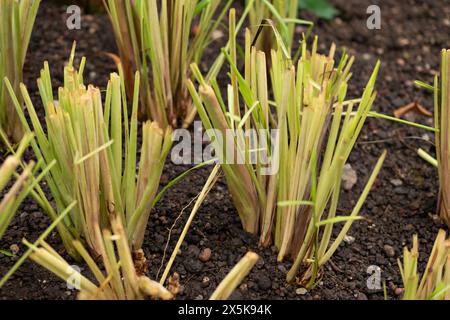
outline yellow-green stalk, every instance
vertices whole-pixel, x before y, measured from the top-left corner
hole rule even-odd
[[[399,258],[398,262],[404,286],[403,300],[450,300],[450,239],[446,239],[446,231],[440,230],[434,244],[431,254],[421,280],[418,270],[419,242],[416,234],[413,238],[413,245],[410,251],[406,246],[403,253],[403,264]]]
[[[209,300],[227,300],[231,295],[236,288],[240,285],[243,280],[248,274],[257,262],[259,260],[259,256],[253,252],[248,252],[239,262],[229,273],[216,289],[211,296]]]
[[[450,50],[442,50],[441,59],[440,92],[439,89],[439,81],[437,75],[434,82],[435,123],[436,129],[438,129],[438,133],[436,135],[436,147],[439,178],[439,183],[438,210],[440,218],[450,227],[450,147],[449,143],[450,135],[450,125],[449,121],[450,117]]]
[[[11,182],[15,174],[17,178],[0,201],[0,239],[1,239],[20,205],[30,191],[27,183],[31,180],[30,178],[33,173],[34,163],[32,162],[25,167],[20,175],[16,175],[16,171],[21,163],[20,159],[33,137],[33,134],[24,136],[15,154],[8,157],[0,167],[0,194],[4,191],[9,183]],[[5,133],[1,132],[3,136]]]

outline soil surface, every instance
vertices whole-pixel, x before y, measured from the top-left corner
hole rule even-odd
[[[435,216],[438,186],[436,170],[418,157],[415,150],[420,147],[434,154],[434,135],[429,132],[377,119],[369,119],[349,162],[358,175],[358,183],[349,191],[344,191],[339,208],[341,214],[350,213],[378,157],[385,148],[389,153],[383,169],[362,210],[365,220],[356,222],[350,230],[348,241],[341,246],[323,271],[322,280],[316,288],[305,293],[298,286],[286,284],[285,275],[290,266],[289,262],[277,264],[275,248],[258,249],[257,238],[243,232],[223,179],[214,188],[201,208],[175,261],[172,271],[180,274],[183,289],[178,299],[207,299],[221,280],[248,250],[256,251],[262,258],[232,297],[238,299],[384,299],[383,290],[370,290],[367,285],[369,266],[380,267],[382,280],[387,282],[389,299],[397,299],[396,288],[402,284],[397,262],[405,245],[411,245],[412,234],[418,233],[421,244],[420,262],[422,271],[440,225]],[[349,93],[352,98],[359,96],[377,60],[382,59],[381,71],[377,86],[379,94],[374,107],[376,111],[392,115],[394,110],[416,101],[432,112],[432,94],[415,87],[413,81],[418,79],[431,83],[439,67],[440,50],[448,45],[447,38],[450,31],[450,8],[444,0],[425,1],[415,0],[333,0],[341,15],[330,21],[319,21],[306,12],[302,17],[315,21],[314,33],[319,35],[320,50],[325,53],[333,42],[356,57]],[[115,70],[114,63],[103,52],[116,52],[112,31],[107,16],[82,15],[82,30],[67,30],[65,8],[46,1],[42,4],[36,23],[24,72],[25,80],[36,106],[40,106],[36,82],[45,59],[50,62],[54,86],[62,85],[62,69],[68,58],[73,41],[77,41],[77,57],[87,56],[86,81],[105,88],[109,74]],[[143,248],[150,263],[149,276],[156,279],[160,269],[170,229],[172,230],[164,265],[180,234],[192,206],[187,207],[201,190],[212,168],[204,168],[192,173],[183,181],[168,192],[151,215]],[[76,293],[68,289],[66,284],[42,268],[27,261],[0,291],[0,299],[75,299]],[[16,244],[20,247],[19,257],[25,250],[20,239],[35,240],[51,222],[32,200],[27,200],[21,207],[6,234],[0,242],[0,249],[9,250],[10,246]],[[380,5],[382,18],[381,30],[370,30],[366,27],[367,7],[373,4]],[[189,167],[174,165],[168,160],[161,184],[166,183]],[[18,258],[0,254],[0,275],[4,275]],[[410,112],[405,118],[432,126],[432,118]],[[47,241],[64,255],[64,251],[57,234],[53,232]],[[198,256],[207,247],[212,253],[208,262],[202,262]],[[208,50],[206,60],[211,62],[217,50]]]

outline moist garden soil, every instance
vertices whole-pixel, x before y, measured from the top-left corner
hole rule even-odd
[[[368,289],[369,269],[373,265],[381,268],[381,280],[386,282],[389,299],[397,299],[401,282],[397,262],[405,245],[411,245],[412,234],[418,234],[420,241],[420,266],[422,271],[432,248],[437,231],[442,226],[435,217],[438,187],[436,170],[416,156],[416,150],[420,147],[434,154],[434,135],[429,132],[378,119],[369,119],[349,160],[358,177],[358,182],[351,190],[343,191],[339,210],[340,214],[348,214],[353,207],[378,157],[385,148],[389,153],[383,169],[362,210],[365,220],[355,222],[349,232],[348,237],[324,269],[320,283],[313,289],[305,293],[299,286],[285,283],[285,276],[291,262],[276,263],[276,248],[259,248],[257,238],[243,231],[223,179],[212,190],[200,210],[175,261],[172,271],[179,274],[182,291],[178,299],[207,299],[221,280],[248,250],[256,251],[262,258],[231,298],[238,299],[384,299],[383,289]],[[307,12],[302,16],[315,22],[314,34],[319,35],[320,51],[325,53],[333,42],[356,58],[349,93],[349,97],[359,97],[378,58],[383,62],[377,85],[378,95],[374,110],[390,115],[398,108],[415,101],[432,112],[432,94],[414,86],[413,80],[418,79],[431,83],[439,67],[440,50],[450,46],[447,42],[450,31],[450,6],[443,0],[424,1],[418,0],[333,0],[341,15],[330,21],[319,21]],[[112,29],[106,15],[82,15],[82,30],[68,30],[66,26],[66,6],[58,6],[47,0],[41,6],[36,22],[24,72],[25,81],[36,105],[42,110],[35,81],[45,60],[49,61],[55,86],[61,86],[63,79],[62,69],[68,58],[73,41],[77,40],[77,57],[87,56],[86,82],[105,88],[110,72],[116,71],[114,63],[105,53],[116,52]],[[192,200],[201,190],[212,168],[204,168],[194,172],[168,192],[151,215],[143,248],[149,262],[149,277],[157,279],[161,274],[161,264],[165,265],[181,232],[192,206]],[[76,292],[68,289],[65,283],[34,263],[27,261],[0,291],[0,299],[75,299]],[[7,250],[16,244],[20,250],[15,258],[0,254],[0,275],[4,275],[24,251],[21,239],[35,240],[51,222],[33,200],[25,200],[0,244],[0,249]],[[380,5],[382,20],[381,30],[370,30],[366,27],[367,7],[373,4]],[[174,165],[168,160],[162,179],[163,185],[190,167]],[[47,240],[67,259],[57,233],[53,232]],[[432,118],[411,113],[404,116],[410,120],[432,125]],[[207,52],[206,61],[213,61],[220,43]],[[211,256],[201,261],[199,257],[205,249],[211,249]],[[82,271],[88,271],[85,265],[79,265]],[[43,188],[51,198],[44,183]],[[33,159],[30,152],[26,158]],[[222,80],[227,76],[223,71]]]

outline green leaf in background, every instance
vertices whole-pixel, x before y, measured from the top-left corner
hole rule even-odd
[[[15,255],[11,252],[4,250],[0,249],[0,255],[3,255],[9,257],[14,257]]]
[[[335,17],[339,14],[339,11],[332,5],[327,1],[329,0],[300,0],[299,3],[299,8],[305,10],[309,11],[313,13],[318,17],[320,18],[329,20]]]

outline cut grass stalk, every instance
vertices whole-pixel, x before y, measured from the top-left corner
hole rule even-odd
[[[437,168],[438,166],[438,161],[430,155],[424,150],[422,149],[418,149],[418,155],[424,160],[433,166]]]
[[[141,73],[141,112],[160,124],[163,129],[169,126],[177,127],[181,126],[188,127],[195,115],[191,100],[185,84],[186,80],[189,76],[189,65],[193,62],[199,63],[202,59],[205,48],[214,40],[213,33],[219,26],[232,1],[228,0],[222,6],[222,1],[218,0],[201,1],[197,0],[176,0],[150,1],[135,0],[131,1],[117,0],[104,0],[105,6],[112,22],[119,50],[120,60],[124,68],[125,78],[129,95],[133,93],[133,72],[137,70]],[[198,21],[198,26],[195,33],[191,32]],[[151,69],[151,77],[146,71]]]
[[[248,252],[239,262],[229,273],[216,289],[211,296],[209,300],[227,300],[231,295],[236,288],[240,285],[243,280],[248,274],[257,262],[259,260],[259,256],[253,252]]]
[[[176,257],[183,243],[189,229],[200,207],[215,184],[218,179],[218,174],[220,167],[216,166],[211,173],[206,183],[198,197],[196,201],[189,217],[186,223],[169,260],[164,271],[162,276],[160,280],[160,284],[164,285],[170,272],[171,268]]]
[[[131,117],[129,123],[126,99],[122,94],[124,81],[122,75],[112,74],[106,92],[106,99],[103,106],[100,89],[90,86],[86,87],[83,82],[84,57],[79,70],[74,69],[73,64],[75,46],[69,63],[64,70],[64,86],[58,90],[58,100],[54,102],[49,67],[46,63],[38,81],[38,85],[45,111],[47,130],[47,134],[40,123],[26,87],[22,83],[21,90],[31,122],[30,127],[9,81],[5,81],[14,102],[22,123],[27,132],[35,131],[38,142],[32,142],[33,149],[39,161],[48,164],[56,159],[57,163],[51,170],[47,180],[59,212],[60,212],[76,199],[78,204],[64,220],[64,224],[71,234],[71,238],[85,242],[94,255],[102,253],[101,230],[107,227],[111,217],[120,217],[124,224],[128,240],[137,251],[141,247],[145,229],[157,192],[165,160],[172,143],[172,132],[170,128],[163,130],[154,122],[143,123],[143,139],[139,166],[137,166],[137,143],[139,86],[135,87]],[[139,83],[139,74],[136,73],[136,83]]]
[[[34,23],[41,0],[0,0],[0,128],[2,128],[12,142],[19,142],[23,135],[22,127],[16,111],[13,104],[3,83],[4,76],[9,78],[16,93],[19,93],[19,86],[23,79],[23,68],[28,47]]]
[[[307,270],[299,280],[304,285],[312,286],[323,264],[327,262],[342,241],[346,233],[360,212],[362,205],[380,170],[386,154],[381,156],[358,202],[350,216],[336,216],[341,189],[341,176],[346,163],[372,107],[376,94],[374,88],[379,68],[377,64],[367,84],[361,99],[356,103],[345,103],[348,82],[351,76],[350,69],[354,59],[344,53],[338,65],[334,65],[335,46],[333,45],[328,56],[317,54],[317,38],[309,52],[303,42],[301,57],[295,67],[282,48],[282,43],[272,53],[272,63],[268,71],[265,54],[251,45],[251,32],[246,31],[245,76],[238,71],[236,57],[232,51],[226,55],[230,63],[230,73],[231,83],[228,87],[228,106],[224,103],[219,91],[208,85],[196,65],[192,66],[193,73],[200,86],[196,89],[192,81],[188,81],[188,86],[201,119],[212,141],[226,178],[233,201],[246,231],[255,234],[260,234],[260,243],[265,246],[275,243],[279,250],[278,260],[282,261],[287,255],[296,262],[288,275],[288,280],[293,281],[301,266]],[[338,238],[331,242],[333,228],[344,222]],[[271,77],[271,83],[267,78],[268,73]],[[312,172],[317,169],[317,175]]]
[[[404,290],[403,300],[450,300],[450,239],[446,239],[446,231],[440,230],[436,239],[429,259],[421,280],[418,270],[419,246],[419,242],[416,234],[413,238],[413,245],[410,251],[406,246],[403,253],[403,264],[399,258],[398,262],[404,286]]]

